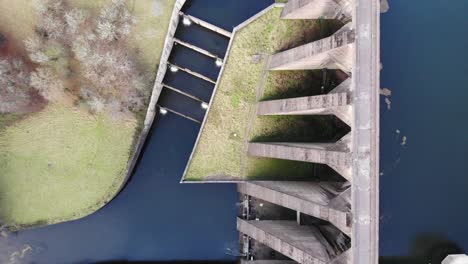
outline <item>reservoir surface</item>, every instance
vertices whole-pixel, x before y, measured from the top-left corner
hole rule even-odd
[[[431,255],[455,250],[468,252],[468,122],[466,121],[468,113],[468,63],[467,56],[468,38],[465,33],[468,26],[468,2],[463,0],[441,1],[418,1],[390,0],[390,11],[381,15],[381,57],[383,68],[381,75],[381,87],[390,89],[393,93],[389,98],[392,106],[389,111],[382,97],[381,102],[381,129],[380,228],[380,256],[411,256],[420,255],[422,263],[429,263]]]

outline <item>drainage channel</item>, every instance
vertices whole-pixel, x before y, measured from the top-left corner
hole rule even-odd
[[[230,32],[224,30],[202,20],[181,12],[181,19],[175,34],[173,46],[168,62],[168,70],[165,75],[162,83],[163,87],[157,104],[160,114],[164,115],[168,113],[174,114],[197,123],[201,123],[205,115],[225,56],[229,41]]]

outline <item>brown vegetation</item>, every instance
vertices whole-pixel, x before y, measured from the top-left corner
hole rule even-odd
[[[0,113],[15,113],[24,112],[24,108],[31,103],[38,93],[47,101],[64,103],[69,102],[87,105],[91,111],[96,113],[106,111],[114,115],[136,112],[143,110],[149,97],[148,80],[140,71],[133,56],[128,50],[128,38],[136,21],[127,8],[124,0],[113,0],[108,6],[101,9],[99,14],[91,14],[84,10],[73,8],[67,0],[35,0],[35,6],[39,19],[36,26],[35,34],[24,41],[25,48],[28,53],[29,61],[15,58],[19,56],[0,57]],[[33,65],[30,67],[25,67],[30,61]]]
[[[31,63],[20,56],[18,52],[6,35],[0,33],[0,114],[7,114],[11,113],[20,114],[24,114],[38,110],[43,104],[44,100],[38,94],[35,90],[30,88],[30,81]]]
[[[128,37],[136,21],[127,8],[124,0],[113,0],[109,6],[103,8],[99,15],[93,16],[83,10],[71,7],[67,0],[36,0],[36,8],[40,18],[36,30],[36,35],[26,40],[25,44],[31,60],[41,66],[31,75],[31,85],[35,88],[48,100],[59,100],[65,96],[72,97],[87,104],[92,112],[98,112],[107,111],[114,114],[125,112],[135,112],[143,109],[149,94],[145,79],[134,62],[133,57],[126,49]]]

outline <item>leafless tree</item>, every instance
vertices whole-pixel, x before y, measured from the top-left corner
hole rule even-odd
[[[28,105],[31,101],[31,91],[29,83],[29,73],[22,60],[18,59],[4,58],[0,58],[0,113],[11,113],[16,112]]]
[[[89,105],[91,111],[97,113],[105,110],[109,112],[139,111],[144,108],[149,97],[149,83],[138,67],[137,63],[128,48],[128,40],[136,21],[128,9],[124,0],[114,0],[107,6],[102,9],[97,17],[90,17],[86,11],[74,8],[65,0],[35,0],[36,11],[40,17],[35,36],[26,40],[25,45],[31,60],[42,66],[31,75],[31,83],[47,100],[58,100],[65,82],[69,84],[73,79],[75,87],[72,91]],[[71,66],[70,60],[75,60],[80,63]]]
[[[62,82],[54,72],[50,68],[44,67],[39,67],[35,72],[31,73],[30,81],[30,85],[36,89],[44,98],[50,101],[56,101],[60,99],[64,96],[64,87]]]

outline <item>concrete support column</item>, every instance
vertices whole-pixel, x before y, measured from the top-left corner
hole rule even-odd
[[[278,143],[254,143],[250,142],[248,146],[248,154],[253,156],[291,160],[324,164],[329,166],[340,174],[349,181],[351,181],[351,164],[349,147],[345,144],[340,142],[334,143],[288,143],[284,142]]]
[[[319,69],[325,68],[332,69],[340,69],[346,72],[350,73],[352,69],[353,61],[352,55],[354,50],[355,33],[350,24],[347,24],[340,30],[333,35],[329,37],[278,53],[272,56],[269,66],[269,70],[296,70]]]
[[[351,124],[352,116],[351,106],[352,100],[350,91],[351,85],[351,78],[347,79],[328,94],[324,95],[301,97],[267,101],[259,102],[257,113],[259,115],[328,115],[333,114],[349,125]]]
[[[281,14],[281,19],[317,19],[321,18],[326,19],[338,19],[344,22],[349,22],[352,17],[352,4],[350,0],[289,0],[285,6]]]
[[[350,236],[351,230],[350,198],[342,194],[348,192],[347,186],[340,183],[318,182],[272,181],[260,181],[258,182],[247,182],[238,184],[238,192],[272,203],[327,221],[335,226],[344,233]]]
[[[337,107],[346,106],[350,103],[350,99],[347,93],[336,93],[330,94],[313,96],[301,97],[277,100],[258,102],[258,115],[294,115],[331,114],[333,109]]]
[[[342,255],[336,256],[335,250],[331,247],[327,240],[323,237],[318,228],[311,226],[303,226],[299,225],[294,221],[248,221],[238,218],[237,221],[237,227],[238,231],[298,262],[304,264],[316,264],[337,263],[334,261]]]

